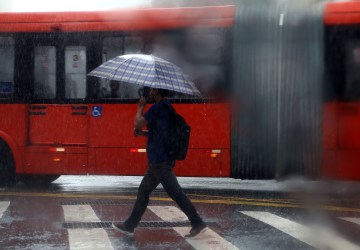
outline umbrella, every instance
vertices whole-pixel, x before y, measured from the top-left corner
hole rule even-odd
[[[112,80],[121,81],[121,82],[154,88],[165,89],[186,94],[199,96],[201,95],[199,91],[193,83],[189,81],[183,72],[179,67],[172,63],[158,57],[152,55],[134,54],[130,54],[128,55],[118,56],[104,63],[89,73],[88,75]]]

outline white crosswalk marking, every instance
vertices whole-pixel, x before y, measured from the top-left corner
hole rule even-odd
[[[193,247],[200,250],[204,249],[209,250],[237,250],[238,248],[233,245],[229,242],[224,239],[215,232],[209,228],[200,234],[194,237],[190,238],[185,238],[186,241]],[[176,207],[172,206],[149,206],[148,208],[159,217],[165,221],[171,221],[169,222],[178,221],[182,221],[187,220],[186,216],[181,210]],[[191,228],[189,227],[174,227],[173,229],[183,237],[188,234]]]
[[[7,209],[9,207],[10,203],[9,201],[0,201],[0,217],[1,219],[4,213]]]
[[[64,215],[66,221],[71,222],[100,222],[99,218],[96,215],[94,211],[90,205],[63,205]]]
[[[353,223],[358,224],[360,225],[360,218],[346,217],[339,217],[343,220],[348,221]]]
[[[208,228],[207,230],[196,236],[191,238],[185,238],[186,240],[193,248],[201,250],[237,250],[238,248],[227,241],[220,236],[215,232],[212,230]],[[182,236],[184,237],[185,235],[189,233],[190,227],[174,227],[173,229],[177,232]]]
[[[96,250],[100,249],[105,250],[113,250],[109,237],[104,229],[68,229],[70,250],[74,250],[77,249]],[[96,215],[94,211],[90,205],[63,205],[64,217],[67,222],[100,222],[100,219]]]
[[[186,221],[188,220],[187,216],[176,207],[174,206],[149,206],[149,209],[158,216],[165,221],[170,221],[168,222],[175,221]]]
[[[239,211],[248,216],[263,222],[293,237],[309,245],[319,249],[335,249],[360,250],[360,247],[351,242],[348,241],[337,234],[333,231],[328,228],[322,227],[321,226],[312,228],[308,227],[292,221],[270,213],[268,212],[244,211]]]
[[[101,249],[103,250],[114,249],[112,246],[107,234],[105,230],[103,229],[68,229],[70,249],[98,250]]]

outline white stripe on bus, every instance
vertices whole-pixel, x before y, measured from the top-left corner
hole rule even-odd
[[[107,234],[105,230],[100,228],[94,229],[68,229],[69,241],[70,249],[98,250],[99,249],[108,250],[112,250],[114,249]],[[100,219],[96,215],[94,211],[90,205],[63,205],[64,217],[67,222],[100,222]]]
[[[323,226],[317,226],[311,227],[305,226],[287,219],[281,217],[268,212],[244,211],[239,211],[246,215],[269,225],[299,240],[309,245],[318,249],[335,249],[360,250],[360,247],[353,243],[343,238],[330,229]]]
[[[7,209],[9,207],[10,203],[9,201],[1,201],[0,204],[0,219],[1,219],[4,213]]]
[[[223,250],[221,249],[228,250],[238,250],[238,248],[227,241],[220,236],[215,232],[208,227],[205,231],[194,237],[190,238],[184,238],[194,249],[202,250],[212,249]],[[149,206],[148,208],[159,217],[163,220],[168,222],[181,221],[187,220],[186,216],[181,210],[176,207],[172,206]],[[191,227],[173,227],[174,230],[183,237],[190,232]]]

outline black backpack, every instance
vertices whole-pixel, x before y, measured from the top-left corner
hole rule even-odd
[[[169,134],[167,138],[165,138],[165,144],[168,150],[168,154],[171,159],[178,160],[184,160],[186,157],[188,149],[191,129],[182,116],[178,114],[172,106],[165,103],[163,104],[168,108],[170,112],[169,127]]]

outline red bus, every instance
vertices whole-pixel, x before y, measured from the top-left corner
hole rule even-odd
[[[244,156],[235,142],[240,141],[239,130],[245,130],[240,126],[231,128],[231,116],[230,105],[222,97],[236,81],[231,81],[234,55],[238,54],[232,40],[237,31],[235,23],[235,6],[121,10],[117,11],[42,13],[0,13],[0,109],[2,116],[0,123],[0,185],[10,185],[19,179],[29,183],[49,183],[64,174],[129,175],[142,175],[146,168],[145,139],[133,137],[133,121],[140,90],[120,83],[115,85],[108,81],[86,76],[89,72],[104,62],[118,55],[133,53],[152,53],[178,64],[203,93],[204,98],[198,99],[181,95],[172,96],[171,101],[192,127],[192,132],[188,157],[185,161],[178,162],[175,171],[180,176],[196,176],[250,178],[270,178],[275,176],[276,159],[268,147],[276,148],[276,132],[267,137],[269,126],[277,125],[275,113],[269,114],[270,123],[256,126],[255,138],[261,146],[255,154],[246,144]],[[360,180],[360,103],[360,2],[356,1],[325,3],[321,21],[326,35],[323,43],[325,58],[321,59],[325,69],[323,94],[325,100],[321,114],[322,163],[315,166],[323,177],[350,180]],[[270,101],[275,89],[254,88],[252,93]],[[272,71],[262,72],[262,79],[276,80]],[[251,27],[259,16],[252,16],[247,24]],[[250,114],[265,111],[252,107]],[[243,51],[241,55],[249,56],[244,62],[255,59]],[[276,62],[278,57],[275,52],[270,59]],[[255,41],[251,51],[258,52]],[[260,39],[254,32],[250,39]],[[267,48],[278,48],[276,43]],[[268,161],[270,168],[261,163]],[[266,53],[259,58],[268,59]],[[268,40],[275,43],[281,40]]]
[[[348,1],[346,2],[340,2],[328,3],[325,8],[324,16],[325,30],[325,80],[324,84],[325,96],[325,101],[323,121],[323,175],[331,178],[349,180],[360,180],[360,70],[360,1]]]
[[[49,183],[64,174],[129,175],[143,175],[146,168],[145,139],[133,136],[133,122],[139,96],[137,88],[120,84],[113,89],[109,81],[88,77],[87,74],[102,63],[118,55],[133,53],[152,53],[178,64],[197,85],[204,95],[201,99],[178,95],[171,96],[171,100],[178,112],[184,116],[192,128],[189,152],[186,160],[177,164],[176,173],[181,176],[230,176],[230,116],[229,105],[222,101],[218,94],[229,85],[231,34],[235,10],[234,6],[157,9],[140,9],[92,12],[26,13],[0,13],[0,111],[2,115],[0,122],[0,185],[12,185],[18,179],[31,183],[37,182]]]

